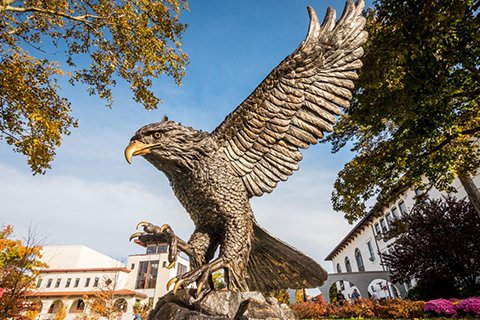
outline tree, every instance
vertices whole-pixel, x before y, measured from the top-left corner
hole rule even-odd
[[[34,304],[36,302],[27,300],[26,294],[34,287],[36,278],[41,270],[47,266],[39,260],[41,257],[41,247],[37,238],[30,231],[28,236],[24,241],[12,239],[13,227],[8,225],[0,229],[0,288],[4,288],[5,290],[0,300],[0,319],[8,319],[20,317],[20,315],[24,310],[29,308],[30,304]]]
[[[386,264],[390,267],[393,282],[406,282],[413,278],[418,279],[417,298],[422,299],[445,298],[456,297],[458,293],[468,296],[480,293],[480,287],[476,280],[480,275],[480,238],[477,233],[480,228],[480,221],[473,207],[469,202],[462,200],[457,201],[453,196],[442,199],[427,199],[415,206],[411,213],[394,223],[386,237],[397,237],[393,252],[384,256]]]
[[[215,290],[221,290],[227,287],[225,281],[225,277],[223,269],[218,271],[212,274],[212,279],[213,285]]]
[[[470,176],[480,168],[478,139],[480,135],[480,21],[478,17],[480,1],[416,0],[376,0],[372,11],[368,12],[366,29],[369,33],[369,39],[365,48],[364,65],[361,70],[351,107],[340,120],[333,134],[326,139],[333,144],[333,153],[347,146],[351,147],[356,156],[338,173],[332,198],[334,209],[345,213],[345,217],[351,222],[365,214],[365,202],[376,195],[378,202],[386,204],[398,193],[411,186],[424,187],[434,186],[442,190],[448,189],[453,178],[459,176],[480,217],[480,196],[477,189],[471,186]],[[429,185],[424,185],[423,177],[427,178]]]
[[[269,292],[269,295],[277,299],[279,303],[282,303],[288,305],[290,304],[290,299],[288,291],[285,289],[282,289],[278,290],[274,290]]]
[[[295,292],[295,303],[304,302],[306,302],[306,294],[305,289],[296,289]]]
[[[121,313],[126,311],[126,301],[119,296],[118,296],[117,292],[119,284],[119,271],[117,271],[110,275],[105,277],[101,281],[98,292],[89,297],[84,297],[84,301],[89,301],[89,308],[94,314],[102,317],[109,320],[117,319]]]
[[[143,319],[147,319],[148,316],[150,311],[151,311],[152,307],[150,304],[146,303],[141,303],[137,301],[134,305],[133,309],[135,314],[139,314],[142,320]]]
[[[71,84],[80,83],[88,85],[88,94],[95,94],[106,101],[108,107],[113,103],[112,90],[119,78],[126,80],[133,92],[134,100],[149,110],[155,109],[160,101],[151,91],[152,79],[164,74],[173,77],[177,84],[181,82],[188,59],[181,49],[181,36],[187,26],[179,22],[179,15],[187,6],[187,0],[174,0],[152,1],[147,0],[127,1],[92,0],[72,1],[63,0],[39,1],[0,0],[0,89],[0,138],[13,147],[14,151],[25,155],[33,174],[45,173],[54,157],[56,147],[60,146],[63,135],[70,135],[70,129],[77,126],[77,121],[72,117],[70,101],[60,95],[57,79],[66,73]],[[48,52],[63,48],[67,66],[61,67],[58,62],[50,61]]]

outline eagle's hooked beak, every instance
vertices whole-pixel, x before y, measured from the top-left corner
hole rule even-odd
[[[131,163],[131,159],[133,156],[142,155],[150,153],[150,147],[153,145],[143,143],[137,140],[134,140],[130,142],[130,144],[126,147],[125,152],[125,156],[126,160],[130,165]]]

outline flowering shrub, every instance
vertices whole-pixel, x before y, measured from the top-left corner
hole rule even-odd
[[[465,299],[459,302],[455,305],[455,308],[458,313],[462,315],[468,315],[473,316],[480,317],[480,297],[473,297],[471,298]]]
[[[324,302],[301,302],[295,304],[291,306],[291,309],[297,314],[300,319],[305,319],[316,318],[327,315],[328,309],[328,305]]]
[[[460,316],[463,317],[470,316],[476,318],[480,318],[480,297],[474,297],[463,300],[455,299],[446,300],[442,299],[431,300],[427,302],[398,299],[390,299],[379,301],[361,298],[355,303],[351,303],[347,301],[342,305],[335,303],[328,304],[324,302],[303,302],[290,306],[297,314],[300,319],[318,319],[323,317],[336,318],[371,318],[373,317],[381,319],[406,319],[423,318],[427,316],[450,317]]]
[[[420,317],[424,315],[423,308],[424,302],[420,301],[416,301],[406,300],[395,298],[397,299],[389,299],[381,301],[376,303],[373,310],[376,317],[385,318],[415,318]]]
[[[420,318],[424,316],[424,308],[425,302],[423,301],[418,301],[406,300],[407,302],[407,308],[409,311],[409,318]]]
[[[342,305],[336,304],[330,304],[328,310],[328,315],[334,317],[346,318],[357,317],[373,317],[374,315],[373,308],[375,303],[372,300],[360,298],[356,303],[352,303],[346,302]]]
[[[456,312],[454,304],[450,301],[445,299],[434,299],[436,300],[431,300],[427,302],[424,306],[424,311],[433,315],[438,316],[445,316],[449,317],[457,315],[456,314]]]

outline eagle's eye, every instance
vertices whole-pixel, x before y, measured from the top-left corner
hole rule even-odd
[[[154,137],[152,138],[159,139],[160,139],[162,135],[160,132],[156,131],[157,132],[154,132],[152,136]]]

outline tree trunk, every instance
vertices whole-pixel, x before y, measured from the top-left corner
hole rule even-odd
[[[470,201],[474,207],[476,212],[480,219],[480,192],[475,184],[472,179],[470,175],[464,172],[460,172],[458,176],[460,181],[466,192]]]

